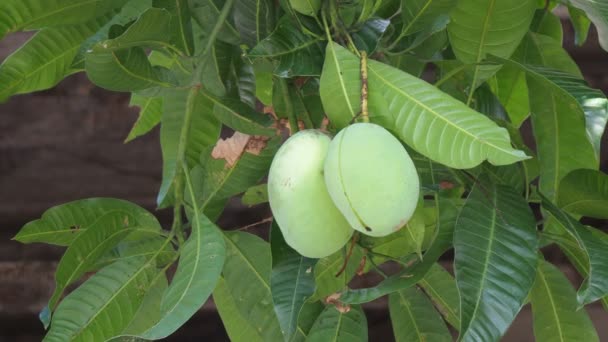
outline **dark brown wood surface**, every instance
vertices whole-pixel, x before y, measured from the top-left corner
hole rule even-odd
[[[69,77],[54,89],[28,95],[16,96],[0,106],[0,341],[39,341],[44,332],[36,316],[49,297],[54,287],[53,272],[63,249],[42,245],[22,245],[10,240],[23,224],[40,216],[42,212],[52,206],[76,199],[92,197],[115,197],[129,200],[154,211],[155,199],[161,177],[161,160],[157,130],[128,144],[122,143],[137,115],[137,109],[128,108],[128,95],[104,91],[91,85],[82,73]],[[170,340],[178,341],[222,341],[228,339],[211,302]],[[588,44],[572,52],[588,80],[593,86],[608,90],[608,55],[599,49],[593,34]],[[393,339],[385,301],[379,301],[366,306],[370,328],[370,341],[389,341]],[[268,215],[268,209],[264,206],[251,209],[240,206],[238,201],[233,201],[219,223],[222,227],[228,229],[252,223]],[[530,311],[526,306],[504,340],[509,341],[533,341]],[[599,305],[591,305],[589,310],[601,336],[608,341],[608,315]],[[0,61],[27,38],[28,34],[15,34],[0,42]],[[570,267],[563,263],[563,256],[556,254],[552,258],[575,281],[579,281]],[[170,212],[157,211],[159,219],[166,225],[170,218]],[[572,47],[572,35],[567,31],[566,46]],[[256,230],[263,235],[267,227],[261,227]],[[603,164],[605,170],[607,159],[604,150]],[[364,284],[368,279],[360,279]]]

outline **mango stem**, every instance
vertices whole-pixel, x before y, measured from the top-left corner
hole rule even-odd
[[[361,89],[361,113],[360,115],[363,122],[369,122],[368,99],[368,82],[367,59],[367,55],[365,51],[361,51],[360,54],[361,58],[360,59]]]

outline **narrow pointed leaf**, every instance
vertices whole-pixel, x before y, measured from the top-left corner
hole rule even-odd
[[[578,46],[582,46],[586,42],[588,35],[590,27],[591,22],[586,15],[584,11],[572,6],[568,6],[568,11],[571,22],[575,32],[575,44]]]
[[[608,294],[608,258],[608,254],[604,251],[608,250],[608,241],[596,238],[591,231],[575,219],[552,203],[546,197],[542,196],[542,205],[566,230],[576,241],[580,247],[585,253],[588,259],[589,268],[587,277],[579,289],[577,296],[579,307],[597,300]]]
[[[270,57],[279,58],[279,63],[273,72],[280,77],[307,76],[315,76],[320,75],[321,71],[320,67],[323,60],[323,52],[321,43],[321,38],[309,35],[303,32],[294,20],[290,17],[286,15],[278,22],[276,29],[267,37],[258,44],[250,51],[249,56],[254,58],[261,57]]]
[[[167,88],[174,86],[171,82],[164,80],[159,69],[153,67],[150,63],[144,50],[139,47],[117,51],[105,50],[102,45],[96,45],[92,52],[87,54],[85,60],[85,69],[90,80],[97,85],[106,89],[114,91],[120,91],[124,92],[141,90],[153,87]]]
[[[451,21],[448,27],[448,32],[454,53],[458,59],[464,63],[480,63],[489,54],[507,58],[514,52],[530,26],[536,7],[536,0],[490,0],[486,1],[470,0],[459,1],[455,9],[451,13]],[[500,68],[496,66],[475,65],[472,72],[472,81],[469,91],[473,92],[475,88],[494,74]]]
[[[528,32],[522,41],[517,51],[513,54],[512,59],[522,64],[546,67],[557,70],[582,78],[581,71],[576,63],[562,46],[562,43],[549,36],[533,32]]]
[[[526,201],[517,193],[508,187],[498,186],[482,179],[474,187],[468,197],[458,219],[454,233],[455,263],[455,273],[461,301],[461,318],[460,337],[461,341],[498,340],[506,331],[523,305],[533,282],[537,258],[536,221]]]
[[[161,119],[161,148],[163,156],[163,178],[157,199],[159,205],[163,202],[168,193],[177,172],[178,162],[184,158],[191,167],[197,162],[203,150],[216,142],[220,131],[220,124],[211,113],[212,105],[202,94],[197,87],[185,90],[172,90],[163,97],[163,111]]]
[[[194,47],[191,18],[191,13],[188,0],[153,0],[154,7],[165,9],[171,13],[171,20],[168,29],[171,42],[181,50],[183,54],[189,56],[193,55]]]
[[[240,232],[225,232],[225,238],[227,249],[227,259],[223,272],[226,288],[237,304],[237,309],[240,314],[262,337],[264,341],[281,341],[283,338],[278,320],[274,310],[270,285],[271,269],[271,252],[269,244],[258,237],[248,233]]]
[[[356,305],[351,307],[350,311],[344,313],[339,311],[332,305],[328,305],[317,319],[311,329],[306,339],[307,342],[347,342],[368,341],[368,331],[367,320],[363,311],[360,306]]]
[[[280,139],[276,138],[265,142],[256,142],[260,144],[266,144],[259,150],[249,150],[245,147],[241,154],[233,156],[214,153],[220,144],[229,144],[228,140],[220,140],[212,152],[209,148],[202,156],[199,163],[192,171],[195,189],[200,192],[199,201],[197,207],[206,212],[214,207],[218,203],[222,204],[231,197],[246,191],[250,187],[257,183],[267,174],[274,155],[279,146]],[[236,132],[230,139],[236,140],[243,135]],[[254,138],[248,137],[247,144]],[[235,154],[240,151],[231,151]]]
[[[118,211],[127,213],[134,218],[138,222],[140,226],[153,230],[160,230],[161,226],[157,219],[150,213],[144,209],[132,203],[123,200],[108,198],[91,198],[66,203],[49,209],[44,213],[40,219],[29,222],[21,229],[14,239],[22,243],[27,243],[40,242],[62,246],[69,246],[74,239],[80,234],[85,231],[101,217],[110,212]]]
[[[240,33],[242,41],[250,47],[254,47],[270,34],[275,29],[274,10],[274,3],[269,0],[248,0],[244,1],[237,1],[234,10],[234,20],[236,28]]]
[[[49,331],[43,341],[49,342],[106,340],[120,334],[129,324],[142,302],[148,288],[154,284],[153,280],[158,273],[157,269],[144,258],[137,258],[129,260],[120,261],[105,268],[93,276],[63,300],[57,309]]]
[[[133,93],[131,96],[130,106],[135,106],[140,107],[139,116],[125,140],[126,143],[138,137],[144,135],[150,131],[160,123],[162,111],[162,97],[143,97]]]
[[[401,31],[401,35],[404,36],[410,35],[424,30],[431,26],[435,20],[439,15],[448,15],[458,2],[455,0],[416,0],[412,1],[402,1],[401,17],[403,21],[403,27]]]
[[[213,293],[213,299],[227,334],[231,341],[236,342],[263,342],[264,340],[261,334],[241,313],[238,308],[238,303],[227,288],[224,279],[221,277]]]
[[[250,207],[256,205],[268,202],[268,187],[266,183],[261,184],[257,185],[248,188],[241,198],[241,202],[245,205]]]
[[[178,329],[193,315],[197,312],[208,299],[219,280],[226,256],[226,248],[224,240],[219,228],[198,210],[194,210],[190,215],[192,230],[185,244],[181,247],[179,264],[171,283],[163,295],[161,305],[161,319],[157,324],[145,332],[142,337],[150,339],[158,339],[167,337]],[[191,203],[196,203],[195,192],[186,168],[184,175],[186,180],[185,187],[186,196],[190,198]]]
[[[542,260],[538,266],[534,285],[530,294],[534,324],[534,335],[537,341],[541,342],[550,341],[599,341],[598,336],[585,309],[579,310],[575,298],[575,292],[567,278],[554,266]]]
[[[157,48],[159,49],[171,47],[170,34],[169,30],[171,19],[171,15],[167,10],[155,8],[150,8],[142,14],[133,24],[129,26],[123,34],[113,39],[107,40],[101,43],[104,49],[115,51],[113,50],[125,49],[138,46],[150,48]]]
[[[369,92],[374,94],[370,99],[371,120],[374,121],[374,113],[387,113],[394,122],[394,128],[401,139],[418,152],[439,163],[455,168],[471,168],[486,160],[495,165],[506,165],[528,158],[524,152],[512,148],[508,132],[497,125],[487,117],[469,108],[461,102],[442,92],[424,81],[377,61],[369,61]]]
[[[72,68],[75,70],[83,70],[85,67],[85,58],[89,50],[98,43],[109,38],[110,29],[115,25],[118,25],[124,27],[133,22],[144,12],[148,9],[152,7],[152,0],[128,0],[118,13],[116,14],[92,35],[89,36],[81,45],[76,56],[72,62]]]
[[[213,114],[225,125],[245,134],[271,136],[275,134],[275,130],[269,127],[272,123],[271,117],[257,112],[247,105],[237,100],[225,98],[220,99],[204,92],[201,94],[214,104]]]
[[[20,48],[4,60],[0,67],[0,101],[13,95],[31,92],[50,88],[54,86],[65,77],[74,72],[72,68],[72,61],[77,54],[81,45],[87,37],[93,34],[109,20],[109,16],[104,16],[79,25],[56,28],[49,28],[39,31]]]
[[[454,277],[439,264],[435,264],[428,272],[417,284],[422,288],[446,321],[456,329],[460,329],[460,298],[457,286]]]
[[[321,0],[289,0],[290,6],[296,11],[305,15],[311,16],[315,16],[318,11],[320,10],[321,6]]]
[[[319,259],[314,268],[314,274],[316,287],[313,298],[321,300],[330,295],[345,288],[357,272],[364,254],[362,249],[358,246],[355,246],[346,266],[343,272],[336,276],[343,266],[345,261],[345,252],[340,250],[327,257]]]
[[[289,247],[286,243],[276,222],[273,222],[271,230],[272,269],[271,276],[271,289],[274,307],[282,331],[286,341],[289,341],[296,332],[298,323],[298,316],[306,299],[312,295],[315,289],[315,284],[313,270],[316,260],[304,257]]]
[[[430,341],[440,341],[451,342],[452,338],[445,324],[429,299],[424,294],[421,290],[416,287],[412,287],[393,293],[389,295],[389,310],[395,338],[396,342],[410,342],[417,341],[421,342]]]
[[[193,18],[209,35],[212,32],[217,31],[216,39],[217,39],[227,43],[237,45],[240,41],[240,35],[231,20],[219,21],[220,16],[223,8],[228,1],[224,0],[190,0],[188,1]]]
[[[55,289],[47,306],[53,311],[56,305],[67,286],[76,281],[92,268],[101,256],[110,250],[129,234],[135,231],[138,226],[138,222],[130,215],[124,212],[114,211],[101,216],[98,220],[76,238],[65,252],[58,265],[55,274]]]
[[[358,58],[336,43],[331,42],[327,44],[325,55],[325,59],[320,80],[320,91],[323,107],[332,124],[339,129],[346,127],[352,120],[360,114],[361,108],[360,99],[361,93],[360,63]]]
[[[128,0],[27,0],[4,0],[0,5],[0,40],[8,33],[24,30],[42,29],[46,27],[79,24],[102,15],[125,4]]]
[[[304,342],[316,320],[323,311],[325,307],[320,301],[312,302],[308,301],[310,302],[306,302],[302,308],[298,317],[298,324],[296,333],[291,340],[291,342]]]
[[[436,234],[431,245],[424,255],[422,261],[401,272],[389,277],[376,286],[369,288],[343,291],[339,301],[346,303],[360,304],[368,302],[379,298],[390,293],[413,286],[424,277],[429,270],[444,252],[451,247],[456,219],[459,214],[459,210],[454,203],[450,200],[439,197],[437,200],[438,219],[437,223]]]
[[[602,1],[592,0],[569,0],[569,3],[573,6],[585,12],[587,16],[594,24],[598,32],[600,44],[604,50],[608,51],[608,3]]]
[[[565,176],[561,181],[559,187],[558,206],[568,212],[579,215],[602,219],[608,219],[608,175],[599,171],[587,169],[580,169],[572,172]]]

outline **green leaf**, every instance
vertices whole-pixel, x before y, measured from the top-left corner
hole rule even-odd
[[[232,137],[218,142],[213,151],[206,151],[202,157],[200,162],[192,171],[196,190],[201,193],[197,207],[205,212],[213,208],[216,203],[223,203],[231,197],[245,191],[253,185],[258,183],[267,173],[275,153],[278,148],[280,142],[278,138],[265,142],[258,141],[258,143],[266,144],[262,150],[248,150],[245,145],[256,139],[238,132]],[[229,146],[234,146],[240,144],[243,149],[239,151],[231,150]]]
[[[311,329],[306,340],[308,342],[345,342],[368,341],[368,333],[367,320],[363,311],[360,306],[352,306],[348,312],[344,313],[339,311],[333,306],[329,304],[317,319]]]
[[[456,329],[460,329],[460,297],[454,277],[440,265],[436,263],[430,269],[423,278],[417,284],[422,288],[446,321]]]
[[[215,96],[222,97],[226,95],[226,89],[225,82],[227,78],[232,61],[233,47],[220,41],[216,41],[205,55],[200,57],[200,61],[197,66],[195,79],[199,79],[201,84],[203,84],[208,91]]]
[[[396,342],[415,341],[423,342],[428,341],[452,341],[452,337],[445,324],[429,300],[419,289],[414,286],[391,294],[389,296],[389,307],[391,320]]]
[[[133,140],[134,139],[147,133],[160,123],[162,111],[162,97],[144,97],[133,93],[131,96],[130,106],[136,106],[140,108],[139,115],[131,130],[125,140],[125,143]]]
[[[163,98],[163,111],[161,119],[161,147],[163,158],[163,177],[157,200],[158,205],[162,204],[168,194],[178,170],[179,161],[184,160],[192,167],[197,163],[203,150],[216,142],[219,136],[221,125],[211,113],[212,105],[202,94],[199,88],[194,87],[186,90],[170,90]]]
[[[289,0],[290,6],[296,11],[305,15],[311,16],[315,16],[318,11],[320,10],[321,6],[321,0]]]
[[[513,65],[504,65],[488,82],[492,91],[496,96],[507,112],[511,123],[516,127],[520,127],[530,114],[529,95],[526,79],[526,74]]]
[[[273,307],[272,296],[270,287],[271,265],[271,253],[269,244],[256,236],[242,232],[225,232],[225,238],[228,252],[225,266],[223,272],[226,286],[229,292],[234,299],[239,313],[258,332],[264,341],[279,341],[283,340],[280,326]]]
[[[36,91],[51,88],[68,75],[76,71],[71,68],[72,62],[80,47],[87,37],[93,34],[109,20],[110,16],[104,16],[79,25],[44,29],[38,32],[16,51],[4,60],[0,67],[0,102],[13,95]],[[0,17],[5,13],[0,9]]]
[[[425,30],[430,26],[432,26],[438,16],[449,14],[456,5],[458,1],[454,0],[419,0],[409,1],[402,0],[401,18],[403,21],[403,26],[400,35],[404,37]]]
[[[78,280],[82,276],[93,267],[100,257],[115,246],[129,234],[135,232],[138,228],[138,224],[137,220],[125,212],[117,211],[109,212],[102,216],[85,231],[77,236],[65,252],[58,265],[55,274],[55,289],[49,301],[48,306],[51,311],[54,310],[67,286]]]
[[[240,43],[240,39],[239,34],[231,20],[227,20],[223,21],[219,20],[221,17],[222,10],[228,1],[224,0],[190,0],[189,3],[191,12],[193,17],[196,21],[209,35],[216,31],[216,39],[217,39],[230,44],[236,45]],[[237,4],[243,1],[238,1]],[[229,3],[230,7],[233,6]],[[212,45],[215,42],[211,42]]]
[[[589,267],[589,259],[584,249],[580,247],[575,238],[568,233],[562,226],[554,225],[548,225],[543,231],[544,235],[549,238],[549,240],[556,242],[572,264],[573,264],[580,275],[584,278],[588,277]],[[591,227],[587,227],[592,233],[598,239],[608,243],[608,235],[601,231]],[[600,299],[605,309],[608,309],[608,294]],[[554,231],[556,227],[559,231],[557,237]]]
[[[317,260],[308,258],[302,256],[287,245],[276,222],[273,222],[270,235],[272,256],[271,289],[274,307],[282,331],[286,341],[290,341],[292,337],[296,332],[298,323],[298,317],[306,299],[312,295],[315,289],[315,280],[313,276],[313,268]]]
[[[120,334],[130,323],[133,317],[142,303],[148,289],[152,287],[158,271],[151,263],[144,258],[135,258],[117,262],[101,270],[65,298],[58,307],[55,314],[49,331],[43,341],[51,342],[76,341],[104,341]]]
[[[249,53],[249,57],[256,58],[278,58],[279,62],[273,73],[280,77],[287,78],[295,76],[315,76],[320,75],[323,58],[323,52],[321,42],[321,37],[317,37],[306,34],[289,15],[285,15],[279,21],[275,30],[267,37],[256,45]]]
[[[112,10],[123,6],[128,0],[27,0],[4,0],[0,6],[0,40],[8,33],[24,30],[29,30],[40,29],[53,26],[58,26],[79,24],[100,16]]]
[[[587,16],[594,24],[598,32],[599,42],[604,50],[608,51],[608,3],[602,1],[592,0],[569,0],[569,3],[573,6],[585,12]]]
[[[391,118],[382,120],[391,120],[399,137],[418,152],[442,164],[455,168],[471,168],[486,160],[495,165],[506,165],[528,158],[523,151],[512,149],[508,131],[498,126],[487,117],[469,108],[465,105],[422,80],[389,66],[376,61],[369,61],[370,118],[374,121],[376,113],[387,113]]]
[[[252,206],[268,202],[268,188],[266,183],[261,184],[249,187],[242,196],[241,201],[244,205],[248,206]]]
[[[316,288],[312,299],[317,300],[321,300],[330,295],[336,292],[344,289],[355,275],[359,268],[365,252],[359,246],[355,246],[343,272],[336,276],[341,270],[345,261],[345,252],[340,250],[329,256],[319,259],[314,268],[314,273]]]
[[[275,29],[274,4],[271,0],[245,0],[243,1],[237,1],[234,8],[234,19],[236,28],[240,33],[241,38],[244,43],[251,47],[255,46],[270,34]]]
[[[312,302],[308,301],[310,302],[306,302],[302,308],[298,317],[298,324],[296,333],[292,338],[291,342],[302,342],[306,341],[307,336],[314,323],[318,317],[323,311],[325,307],[320,301]]]
[[[367,55],[372,55],[376,50],[381,39],[391,21],[377,18],[373,18],[365,22],[356,30],[351,33],[353,41],[357,49],[361,51],[366,51]]]
[[[151,282],[138,310],[137,310],[128,326],[123,330],[122,334],[127,335],[135,335],[140,334],[149,329],[161,319],[161,302],[163,293],[165,292],[168,286],[168,282],[166,274],[163,272],[159,272]]]
[[[194,46],[191,19],[191,12],[188,0],[153,0],[154,7],[167,9],[171,14],[171,21],[168,28],[172,43],[187,56],[193,55],[194,51]]]
[[[358,116],[361,110],[361,105],[360,101],[361,95],[360,63],[358,58],[347,50],[334,42],[327,43],[325,54],[325,59],[320,80],[320,90],[321,98],[325,111],[331,122],[338,129],[343,128],[350,124],[354,118]]]
[[[165,48],[172,48],[170,32],[171,15],[167,10],[155,8],[151,8],[147,10],[131,25],[120,36],[101,42],[100,45],[105,49],[111,51],[136,47],[142,47],[162,49]]]
[[[157,87],[168,88],[174,86],[171,82],[164,80],[160,68],[154,68],[150,63],[144,50],[139,47],[116,51],[108,51],[104,49],[102,45],[97,45],[92,52],[87,54],[85,60],[85,66],[87,75],[92,82],[99,86],[109,90],[123,92],[142,90],[153,87]]]
[[[579,169],[571,172],[564,177],[559,184],[558,199],[557,203],[559,207],[568,212],[579,215],[603,219],[608,219],[608,175],[596,170],[584,169]]]
[[[598,163],[593,146],[587,138],[583,110],[572,95],[543,75],[532,71],[527,71],[527,82],[529,91],[535,95],[530,97],[530,107],[532,115],[532,123],[537,146],[541,174],[539,184],[540,190],[550,198],[554,198],[560,182],[563,177],[573,170],[581,168],[597,168]]]
[[[438,219],[434,238],[431,245],[424,255],[422,261],[396,274],[389,277],[374,287],[368,288],[344,291],[340,298],[340,302],[358,304],[365,303],[379,298],[390,293],[413,286],[424,277],[429,270],[444,252],[451,247],[454,228],[459,211],[453,201],[438,196],[436,199],[436,207]]]
[[[572,6],[568,6],[569,17],[575,32],[575,44],[578,46],[582,46],[586,42],[588,35],[590,27],[591,21],[587,17],[584,11]]]
[[[541,194],[543,208],[549,212],[574,239],[579,246],[585,253],[588,260],[589,269],[587,277],[579,289],[577,296],[579,307],[592,302],[608,294],[608,263],[608,254],[604,251],[608,250],[608,240],[599,239],[594,236],[591,231],[575,219],[550,202],[546,197]]]
[[[226,98],[217,98],[205,92],[201,92],[205,97],[214,104],[213,114],[225,125],[235,130],[246,134],[257,135],[271,136],[275,134],[275,130],[269,127],[273,121],[271,117],[257,112],[247,105],[237,100]]]
[[[132,233],[123,241],[119,243],[112,249],[99,258],[97,262],[92,269],[100,269],[119,260],[144,256],[145,257],[157,257],[156,263],[158,267],[162,267],[173,261],[177,254],[172,244],[166,244],[166,237],[153,230],[148,230],[138,229]]]
[[[584,110],[587,135],[595,150],[597,159],[599,159],[601,145],[601,141],[608,119],[608,101],[602,91],[590,88],[584,79],[562,72],[550,69],[542,68],[534,68],[536,72],[540,74],[574,98]]]
[[[522,64],[548,67],[549,68],[568,73],[579,78],[583,78],[578,65],[569,55],[560,42],[551,37],[533,32],[529,32],[525,37],[515,53],[513,54],[512,59]]]
[[[456,7],[451,13],[451,21],[448,27],[449,38],[456,57],[465,64],[480,63],[488,53],[505,58],[510,57],[517,47],[527,31],[534,15],[536,7],[536,0],[492,0],[481,2],[474,0],[464,0],[458,2]],[[495,66],[481,65],[474,65],[473,70],[472,82],[469,88],[469,100],[475,88],[494,74],[499,68]]]
[[[40,242],[62,246],[69,246],[75,238],[85,231],[101,217],[107,213],[116,212],[123,212],[129,214],[138,222],[139,226],[152,230],[160,230],[161,226],[157,219],[150,213],[144,209],[132,203],[123,200],[108,198],[93,198],[70,202],[51,208],[44,212],[41,218],[30,222],[25,225],[14,238],[16,240],[22,243],[27,243]]]
[[[225,329],[231,341],[236,342],[263,342],[264,340],[262,334],[240,313],[238,306],[239,304],[235,298],[231,294],[227,287],[223,278],[220,279],[213,293],[213,299]]]
[[[108,39],[111,27],[123,27],[135,21],[141,14],[152,6],[152,0],[128,0],[126,4],[121,8],[119,12],[115,15],[92,35],[89,36],[81,45],[77,54],[72,62],[72,69],[77,70],[83,70],[85,67],[85,58],[88,51],[92,49],[94,45],[101,41]]]
[[[534,280],[534,274],[537,261],[537,248],[536,223],[533,213],[525,200],[521,195],[510,188],[493,184],[484,177],[476,183],[468,197],[457,221],[454,233],[455,260],[454,264],[456,279],[460,295],[461,318],[460,337],[461,341],[497,341],[506,331],[523,305]],[[488,305],[488,300],[495,304]]]
[[[530,295],[534,325],[534,335],[537,341],[541,342],[548,341],[600,341],[586,310],[578,310],[575,298],[575,292],[567,278],[554,266],[542,260],[538,265],[535,282]]]
[[[538,9],[535,13],[533,20],[531,24],[530,31],[546,36],[553,38],[557,43],[561,44],[563,40],[563,30],[560,18],[552,12],[544,9]]]
[[[180,247],[180,258],[178,267],[170,285],[163,295],[161,305],[161,319],[157,324],[145,332],[142,337],[149,339],[159,339],[167,337],[180,327],[201,308],[213,291],[220,277],[226,256],[226,248],[224,240],[219,228],[204,215],[195,209],[190,215],[192,230],[188,240]],[[186,193],[192,203],[196,203],[195,194],[187,168],[184,172]]]

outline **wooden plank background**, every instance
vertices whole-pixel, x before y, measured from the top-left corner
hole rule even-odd
[[[79,74],[70,77],[52,90],[14,97],[0,106],[0,341],[39,341],[44,332],[36,316],[54,289],[53,272],[63,249],[41,245],[22,245],[10,240],[22,225],[28,221],[39,217],[42,212],[52,206],[73,200],[91,197],[114,197],[130,200],[154,212],[155,197],[161,181],[161,160],[157,130],[126,145],[123,141],[136,117],[137,110],[128,107],[128,95],[105,91],[90,84],[85,75]],[[572,34],[568,27],[565,44],[581,67],[590,85],[608,91],[607,54],[598,47],[594,33],[584,47],[572,50]],[[178,341],[200,340],[219,341],[228,340],[212,303],[210,301],[191,321],[169,340]],[[370,328],[370,341],[389,341],[393,339],[385,300],[380,300],[366,306]],[[236,200],[231,202],[219,223],[224,228],[228,229],[254,222],[269,215],[268,207],[245,208]],[[509,341],[533,341],[529,307],[524,309],[504,340]],[[589,310],[603,339],[608,341],[608,314],[598,305],[591,305]],[[27,38],[29,34],[15,34],[0,42],[0,61]],[[580,280],[558,252],[552,252],[551,257],[576,283]],[[168,227],[170,212],[157,210],[157,215],[163,224]],[[602,160],[603,169],[607,171],[608,159],[604,148]],[[359,286],[364,286],[374,279],[358,279]],[[262,235],[266,234],[268,227],[260,227],[255,230]],[[449,267],[450,261],[448,256],[444,262]]]

